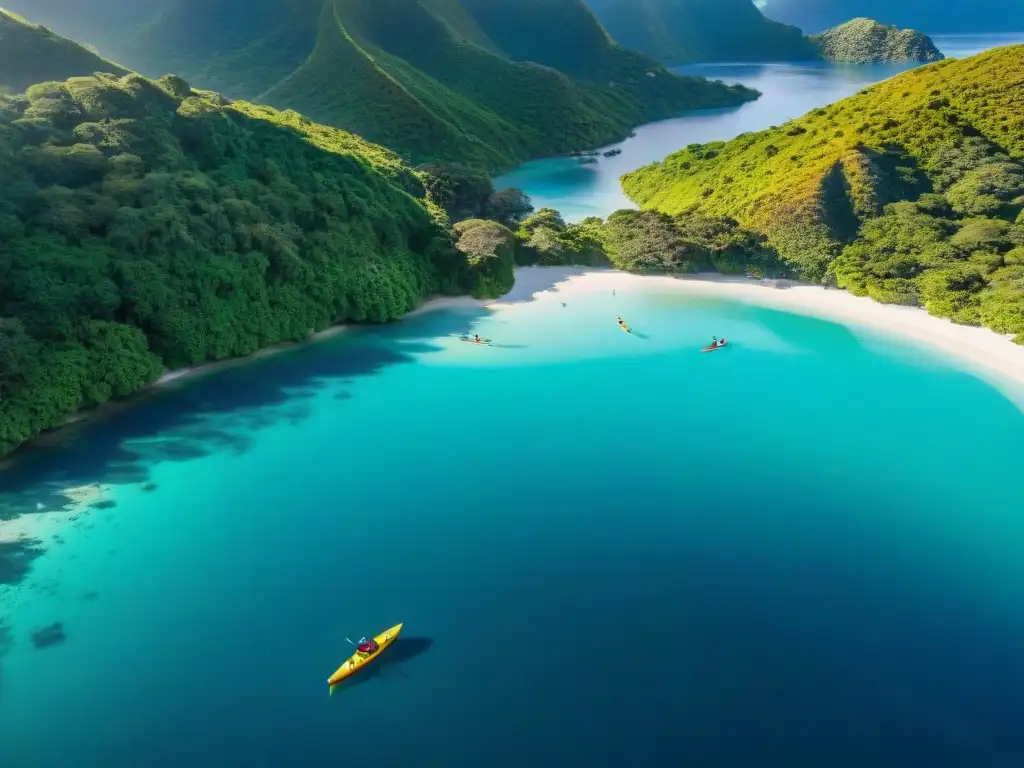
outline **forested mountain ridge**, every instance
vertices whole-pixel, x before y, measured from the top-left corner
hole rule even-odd
[[[598,18],[620,44],[643,52],[665,63],[674,64],[692,61],[760,61],[801,60],[818,58],[816,49],[798,28],[766,19],[750,0],[588,0]]]
[[[184,80],[170,75],[154,82],[134,74],[121,77],[102,75],[36,84],[23,96],[0,96],[0,410],[0,454],[85,408],[134,393],[168,369],[244,355],[277,342],[305,339],[310,332],[344,321],[387,321],[401,316],[432,294],[491,291],[494,259],[485,253],[466,256],[456,251],[443,214],[431,199],[421,176],[388,150],[301,117],[191,89]]]
[[[1024,4],[1015,0],[946,0],[939,2],[932,0],[765,0],[761,3],[764,16],[784,23],[795,25],[809,33],[817,33],[856,17],[870,17],[888,25],[920,30],[927,34],[954,34],[1016,32],[1024,31]]]
[[[55,34],[44,26],[36,25],[0,8],[0,90],[19,92],[36,82],[53,79],[64,79],[72,76],[87,75],[97,71],[126,74],[127,70],[97,55],[78,44]]]
[[[757,96],[749,89],[674,75],[654,60],[615,45],[581,0],[380,0],[164,0],[155,19],[116,48],[120,61],[151,76],[174,71],[192,82],[228,95],[297,110],[317,121],[352,131],[397,150],[411,162],[460,161],[492,170],[505,169],[530,158],[591,148],[622,137],[636,124],[677,115],[691,108],[731,106]]]
[[[963,60],[948,60],[917,68],[777,128],[744,135],[731,141],[692,146],[622,178],[627,195],[644,207],[672,214],[690,210],[737,219],[742,225],[765,234],[796,275],[809,280],[830,282],[881,301],[923,305],[931,312],[962,322],[984,325],[1024,340],[1024,45],[998,49]]]

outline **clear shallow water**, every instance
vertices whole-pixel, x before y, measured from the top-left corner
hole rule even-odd
[[[920,352],[816,320],[652,290],[624,295],[546,296],[502,313],[442,312],[253,363],[154,395],[150,402],[85,429],[69,445],[25,454],[12,474],[0,475],[5,504],[33,508],[51,486],[110,482],[117,507],[92,511],[69,526],[19,583],[0,594],[11,643],[0,665],[0,764],[13,766],[540,765],[645,765],[1014,766],[1024,745],[1023,495],[1016,477],[1024,447],[1024,416],[989,386]],[[404,637],[350,688],[328,698],[324,680],[349,652],[344,638],[375,631],[404,620]],[[61,621],[67,640],[39,650],[28,641],[33,630]],[[461,344],[449,336],[470,327],[499,343],[490,349]],[[713,332],[733,339],[737,346],[709,356],[696,352]],[[621,334],[610,316],[619,311],[641,336]]]
[[[907,70],[909,65],[836,65],[806,62],[802,63],[737,64],[707,64],[678,67],[677,72],[746,85],[763,93],[759,99],[736,108],[702,111],[678,118],[645,125],[635,129],[636,136],[603,149],[619,148],[622,154],[610,158],[600,157],[598,164],[583,164],[571,157],[549,158],[528,163],[495,180],[496,187],[520,187],[531,197],[536,208],[551,207],[559,210],[567,221],[577,221],[589,216],[604,217],[618,209],[634,207],[621,190],[621,175],[656,161],[689,144],[731,139],[745,132],[764,130],[851,95],[863,88]],[[947,56],[960,57],[969,56],[990,48],[1024,41],[1023,32],[1016,35],[972,35],[935,37],[936,44]]]

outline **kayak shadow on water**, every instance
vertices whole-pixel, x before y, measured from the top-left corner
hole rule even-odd
[[[412,637],[404,638],[400,637],[375,660],[343,683],[340,687],[340,691],[361,685],[373,679],[386,679],[390,677],[396,677],[407,678],[409,674],[402,671],[401,667],[406,663],[422,655],[430,650],[434,643],[433,639],[424,637]]]
[[[646,340],[651,339],[649,335],[639,331],[633,330],[632,335],[640,339]]]

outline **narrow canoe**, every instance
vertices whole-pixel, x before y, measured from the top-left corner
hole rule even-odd
[[[397,639],[404,624],[400,623],[373,637],[379,648],[373,653],[365,654],[357,651],[344,662],[328,679],[329,689],[333,693],[335,687],[349,677],[365,667],[378,657],[385,649]]]
[[[623,321],[619,321],[619,327],[626,333],[632,333],[632,332],[628,324]]]
[[[724,342],[718,345],[710,345],[702,349],[701,352],[709,352],[718,350],[728,346],[728,342]]]

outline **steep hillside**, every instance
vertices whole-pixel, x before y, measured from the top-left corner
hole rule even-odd
[[[30,85],[41,80],[60,79],[91,74],[98,71],[123,74],[127,71],[73,42],[55,34],[45,27],[34,25],[15,15],[0,9],[0,90],[22,91]]]
[[[351,130],[394,149],[413,162],[460,161],[491,169],[503,169],[529,158],[591,147],[613,140],[637,123],[668,117],[693,108],[737,104],[757,95],[746,89],[672,75],[658,63],[614,45],[579,0],[535,0],[528,4],[461,0],[167,0],[173,4],[135,40],[128,62],[151,75],[172,70],[223,92],[297,110],[321,122]],[[227,32],[204,19],[235,18]]]
[[[75,40],[83,45],[103,51],[104,55],[120,60],[123,52],[121,44],[143,24],[156,17],[164,0],[51,0],[3,0],[3,6],[39,24],[45,25],[64,37]]]
[[[621,45],[638,50],[669,64],[691,61],[768,61],[814,59],[818,54],[799,29],[766,19],[750,0],[588,0],[603,25]]]
[[[79,410],[134,393],[165,370],[246,354],[276,342],[304,339],[310,331],[346,321],[384,321],[399,317],[433,293],[477,290],[472,265],[454,249],[419,176],[389,150],[300,117],[194,90],[173,75],[154,82],[134,74],[118,78],[108,74],[33,85],[24,97],[0,97],[0,292],[0,455]]]
[[[983,323],[1024,340],[1024,120],[1024,46],[1010,46],[960,61],[948,60],[915,69],[778,128],[738,137],[731,142],[692,146],[622,178],[627,195],[644,207],[672,213],[693,209],[716,215],[732,216],[745,226],[766,233],[795,273],[812,280],[836,280],[840,285],[884,301],[925,304],[930,310],[966,322]]]
[[[944,56],[929,37],[915,30],[902,30],[895,27],[883,25],[871,19],[857,18],[833,28],[811,38],[824,60],[836,62],[859,63],[915,61],[926,62],[941,60]]]
[[[572,77],[596,81],[621,73],[620,68],[635,62],[641,57],[617,47],[582,0],[459,0],[464,8],[473,16],[477,23],[508,56],[517,61],[532,61],[561,71]]]
[[[255,98],[288,76],[308,58],[316,42],[324,0],[157,0],[163,9],[153,22],[138,29],[121,45],[126,51],[125,61],[146,74],[178,73],[207,88],[239,98]]]
[[[855,17],[875,18],[886,24],[921,30],[928,34],[952,34],[1024,31],[1024,4],[1018,0],[946,0],[939,2],[932,0],[765,0],[762,10],[766,16],[784,23],[795,25],[809,33],[816,33]]]
[[[598,101],[600,110],[634,122],[628,115],[644,114],[648,120],[679,114],[680,105],[687,110],[699,102],[731,100],[729,96],[708,88],[707,80],[673,75],[648,56],[618,45],[600,24],[583,0],[460,0],[479,25],[502,50],[516,62],[535,62],[556,69],[588,87],[588,93]]]

